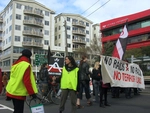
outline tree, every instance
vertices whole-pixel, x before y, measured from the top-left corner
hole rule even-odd
[[[106,42],[103,46],[103,55],[108,56],[112,56],[112,53],[114,49],[114,43],[109,41],[110,42]]]

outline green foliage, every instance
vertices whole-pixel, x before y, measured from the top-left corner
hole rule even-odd
[[[104,44],[103,47],[103,55],[108,56],[112,56],[112,53],[114,49],[114,43],[112,42],[108,42]]]

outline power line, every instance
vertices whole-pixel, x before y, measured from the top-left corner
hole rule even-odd
[[[97,3],[101,0],[99,0],[96,2],[86,10],[85,11],[80,14],[82,15],[83,14],[92,7]]]
[[[106,2],[98,8],[88,15],[86,17],[90,16],[92,14],[97,11],[97,10],[101,8],[109,2],[111,1],[109,0]]]

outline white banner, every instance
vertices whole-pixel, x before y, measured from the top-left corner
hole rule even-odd
[[[142,71],[138,65],[134,63],[129,63],[118,59],[118,58],[107,56],[101,56],[101,66],[102,64],[101,68],[103,81],[105,83],[109,83],[112,85],[110,86],[123,87],[130,87],[141,88],[145,89],[144,79]]]

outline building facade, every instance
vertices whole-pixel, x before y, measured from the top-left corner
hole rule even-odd
[[[109,42],[114,42],[114,44],[115,44],[121,32],[123,27],[127,20],[128,26],[128,33],[129,31],[128,42],[127,49],[131,49],[138,48],[146,46],[150,46],[150,9],[147,10],[133,14],[125,16],[118,18],[117,18],[103,22],[100,24],[100,28],[102,35],[102,43],[105,44],[105,43],[111,41]]]
[[[60,47],[62,48],[56,51],[58,51],[64,55],[66,51],[65,48],[67,46],[68,55],[72,55],[75,59],[76,61],[81,60],[81,55],[83,55],[79,52],[83,51],[81,50],[90,44],[90,40],[92,39],[92,26],[93,22],[82,16],[77,14],[72,14],[62,13],[56,16],[55,17],[55,38],[54,40],[55,46]]]
[[[54,36],[54,17],[53,15],[55,12],[41,4],[33,0],[11,0],[9,3],[0,14],[0,68],[1,66],[3,72],[6,71],[10,71],[10,67],[15,60],[21,55],[21,51],[26,48],[26,49],[30,49],[33,54],[31,58],[32,60],[32,65],[35,72],[35,54],[47,54],[48,46],[53,46],[52,40]]]

